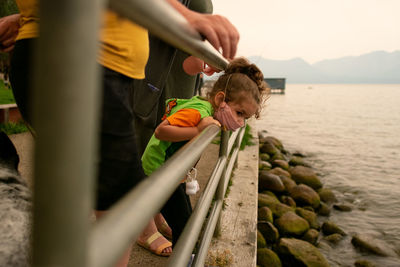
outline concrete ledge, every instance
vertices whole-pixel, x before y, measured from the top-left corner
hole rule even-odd
[[[239,152],[238,157],[238,164],[236,169],[234,169],[229,195],[225,200],[226,205],[221,214],[221,234],[218,238],[213,238],[209,251],[215,255],[223,253],[227,250],[232,258],[231,266],[243,267],[244,266],[256,266],[257,222],[257,202],[258,180],[258,166],[259,144],[257,131],[254,120],[250,124],[252,130],[251,133],[254,138],[252,142],[256,144],[252,146],[247,146],[244,150]]]

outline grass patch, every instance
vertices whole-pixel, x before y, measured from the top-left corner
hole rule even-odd
[[[251,128],[247,123],[246,125],[245,132],[240,146],[240,150],[245,150],[243,149],[247,146],[250,146],[255,145],[252,141],[253,137],[251,133],[250,134]]]
[[[21,133],[29,131],[28,130],[27,126],[22,122],[17,123],[11,122],[7,122],[9,123],[0,123],[0,131],[2,131],[6,133],[8,135]]]
[[[6,87],[3,80],[1,78],[0,80],[0,104],[10,104],[15,103],[15,100],[13,95],[12,90]]]

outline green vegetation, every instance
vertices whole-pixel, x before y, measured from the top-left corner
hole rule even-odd
[[[251,131],[251,127],[247,124],[246,125],[245,132],[240,146],[240,150],[242,150],[247,146],[251,146],[255,144],[252,141],[253,137],[250,132]]]
[[[22,122],[15,123],[13,122],[10,122],[6,123],[0,123],[0,131],[2,131],[6,133],[8,135],[21,133],[29,131],[28,130],[27,126]]]
[[[3,17],[9,15],[19,13],[18,8],[14,0],[4,0],[0,1],[0,17]]]
[[[0,79],[0,104],[8,104],[15,103],[15,100],[11,89],[9,89],[5,86],[4,81]]]

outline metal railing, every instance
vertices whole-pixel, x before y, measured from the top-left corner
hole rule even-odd
[[[134,189],[111,209],[105,217],[93,226],[88,218],[92,211],[97,143],[98,115],[100,98],[99,72],[96,61],[97,41],[100,12],[105,4],[99,0],[40,0],[40,36],[35,56],[34,103],[33,117],[37,133],[35,153],[35,168],[33,252],[33,266],[89,266],[93,267],[110,266],[120,257],[124,250],[140,232],[150,219],[162,206],[207,146],[219,132],[219,128],[213,124],[180,150],[158,170]],[[228,142],[228,133],[223,131],[220,156],[210,180],[176,246],[169,262],[170,266],[179,267],[187,264],[214,196],[211,212],[194,264],[198,266],[203,265],[212,234],[217,226],[223,198],[243,134],[243,129],[232,134]],[[112,0],[109,7],[148,29],[154,34],[175,46],[202,59],[209,64],[224,70],[228,61],[185,22],[182,16],[162,0]]]

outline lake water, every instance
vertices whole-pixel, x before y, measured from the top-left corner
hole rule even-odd
[[[329,220],[333,221],[349,235],[336,246],[324,246],[321,250],[332,266],[353,266],[356,259],[367,259],[379,266],[400,266],[400,258],[374,256],[358,252],[351,243],[351,235],[355,233],[369,233],[400,251],[400,88],[400,84],[393,85],[331,84],[296,85],[288,84],[285,95],[272,95],[268,101],[260,119],[257,123],[258,130],[264,129],[282,141],[286,149],[292,152],[297,151],[303,152],[324,183],[324,187],[332,189],[341,203],[353,206],[352,212],[343,212],[332,210]]]

